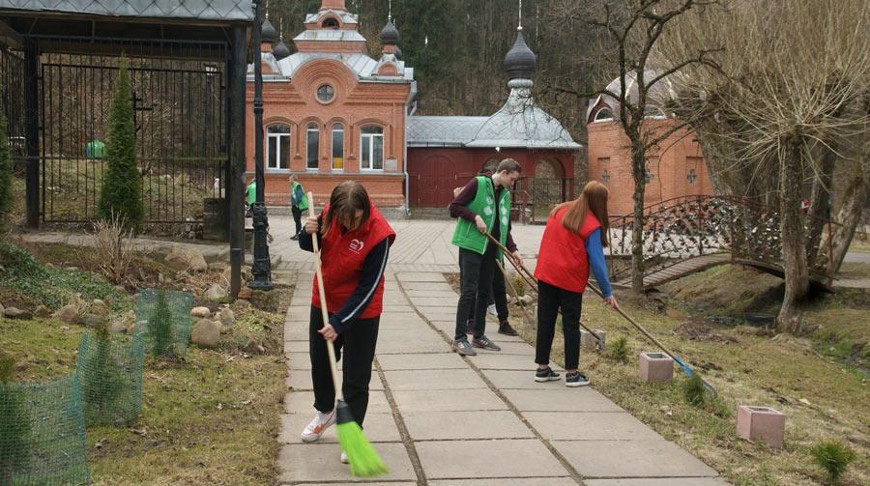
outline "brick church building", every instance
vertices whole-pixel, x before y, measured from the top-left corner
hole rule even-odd
[[[629,141],[615,117],[619,110],[619,100],[609,96],[602,95],[590,101],[587,110],[588,152],[588,176],[590,180],[597,180],[610,187],[609,214],[614,215],[632,214],[634,205],[633,199],[634,181],[632,176]],[[676,130],[647,154],[647,167],[644,205],[649,206],[680,196],[713,194],[713,189],[702,152],[693,132],[687,128],[681,128]],[[648,113],[643,122],[644,129],[654,133],[664,133],[674,128],[677,121],[660,108],[671,94],[665,78],[651,87]],[[637,99],[637,90],[632,77],[627,79],[630,84],[628,91],[629,99]],[[609,84],[606,90],[612,93],[620,93],[619,78]]]

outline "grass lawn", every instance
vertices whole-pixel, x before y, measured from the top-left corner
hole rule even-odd
[[[243,300],[232,303],[237,322],[222,338],[216,349],[189,348],[183,361],[169,362],[146,357],[143,375],[142,415],[127,427],[97,426],[87,428],[87,451],[92,483],[97,485],[256,484],[274,484],[278,474],[276,461],[278,450],[277,437],[285,392],[286,363],[283,353],[283,319],[293,289],[277,287],[273,300],[280,304],[275,312],[260,311]],[[29,382],[70,374],[75,371],[76,354],[85,326],[48,319],[14,320],[0,318],[0,354],[12,355],[16,362],[15,382]],[[86,248],[77,259],[75,250],[49,246],[39,256],[58,265],[62,263],[87,268]],[[20,289],[4,287],[8,280],[0,273],[0,296],[26,303]],[[79,278],[69,279],[69,285],[76,285],[88,272],[69,270]],[[124,297],[115,306],[119,312],[133,307]],[[200,279],[216,281],[220,274],[211,272]],[[156,263],[145,272],[167,269]],[[111,285],[103,284],[105,288],[117,290]],[[256,350],[259,344],[266,352]],[[173,281],[182,287],[185,282]]]
[[[585,350],[581,354],[581,367],[593,381],[591,385],[668,439],[672,440],[724,475],[727,480],[738,485],[783,485],[820,484],[825,479],[821,469],[813,464],[809,448],[822,439],[840,439],[856,451],[859,457],[849,468],[841,484],[856,485],[870,484],[870,390],[866,344],[870,337],[870,294],[858,291],[828,296],[809,305],[807,320],[809,326],[819,326],[811,336],[798,338],[742,325],[743,310],[776,311],[781,280],[751,270],[724,266],[674,282],[665,289],[670,296],[641,300],[617,293],[622,309],[709,381],[719,394],[699,409],[686,403],[681,386],[687,379],[677,366],[673,382],[660,384],[641,383],[637,375],[637,355],[644,351],[660,351],[615,312],[605,308],[598,297],[588,291],[584,299],[583,320],[589,328],[606,330],[608,349],[620,337],[627,338],[629,364],[620,364],[608,354]],[[773,407],[787,415],[785,447],[780,451],[739,439],[736,435],[736,407],[742,404]],[[513,306],[511,320],[526,341],[534,343],[535,329],[523,321],[521,309]],[[564,364],[562,335],[557,331],[553,360]],[[740,325],[723,325],[707,319],[715,315],[741,321]]]

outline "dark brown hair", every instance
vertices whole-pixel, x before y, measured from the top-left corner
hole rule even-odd
[[[601,243],[604,248],[608,246],[609,219],[607,207],[607,203],[609,192],[606,186],[597,181],[588,182],[579,197],[573,201],[566,202],[558,205],[551,211],[550,216],[554,216],[562,207],[569,207],[562,220],[562,225],[570,231],[579,235],[588,211],[592,212],[601,225]]]
[[[521,172],[522,168],[519,162],[514,159],[510,158],[504,158],[498,165],[495,172],[499,172],[506,171],[509,173],[514,172]]]
[[[353,218],[358,210],[363,210],[362,218],[360,222],[360,226],[364,225],[370,217],[371,213],[371,209],[370,199],[364,186],[360,183],[355,181],[350,180],[341,183],[334,188],[331,194],[328,210],[323,225],[324,229],[323,236],[328,232],[333,220],[342,216]]]

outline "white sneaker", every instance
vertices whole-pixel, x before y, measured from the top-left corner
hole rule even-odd
[[[491,304],[487,307],[487,311],[490,315],[497,316],[497,310],[495,304]]]
[[[317,412],[313,420],[306,426],[301,435],[302,442],[314,442],[318,440],[326,429],[335,423],[336,419],[335,408],[332,411],[327,413]]]
[[[343,464],[349,464],[349,460],[347,454],[343,451],[342,450],[340,457],[340,462]]]

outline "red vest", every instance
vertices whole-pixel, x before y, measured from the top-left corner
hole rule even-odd
[[[390,238],[390,245],[395,240],[395,232],[372,204],[368,221],[356,230],[343,233],[337,218],[334,218],[326,235],[321,240],[321,251],[322,271],[327,299],[327,309],[330,314],[340,310],[357,288],[365,259],[369,252],[386,238]],[[378,284],[374,295],[366,308],[356,316],[361,319],[379,316],[382,312],[384,281],[383,275]],[[314,276],[312,303],[315,307],[321,308],[318,284]],[[323,215],[328,212],[328,204],[323,209]]]
[[[549,284],[571,292],[584,293],[590,272],[585,246],[585,241],[592,232],[601,226],[599,222],[592,212],[587,212],[579,236],[562,225],[562,220],[569,208],[565,207],[561,209],[553,216],[548,219],[539,250],[535,273],[535,278]]]

